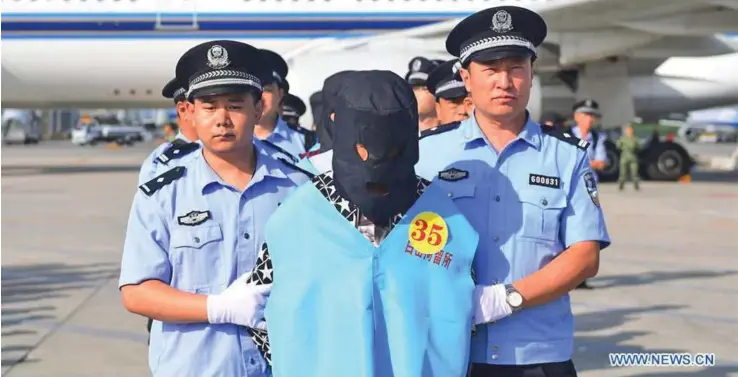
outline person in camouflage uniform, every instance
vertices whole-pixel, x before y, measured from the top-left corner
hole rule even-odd
[[[620,156],[619,175],[618,184],[619,182],[619,190],[623,190],[629,173],[634,185],[635,189],[639,191],[638,156],[638,152],[640,148],[639,141],[634,135],[634,131],[631,125],[627,125],[624,130],[624,134],[616,142],[617,149],[621,152]]]

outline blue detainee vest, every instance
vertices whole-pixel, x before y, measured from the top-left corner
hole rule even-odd
[[[472,323],[474,311],[471,269],[479,236],[444,191],[434,184],[428,187],[377,248],[312,184],[306,184],[297,189],[272,216],[266,225],[265,232],[274,273],[274,282],[265,313],[271,347],[273,377],[463,377],[467,374]],[[414,249],[409,242],[411,224],[418,213],[436,212],[444,219],[448,230],[448,240],[442,251],[435,254],[423,254]],[[284,229],[290,229],[290,236],[284,237]]]

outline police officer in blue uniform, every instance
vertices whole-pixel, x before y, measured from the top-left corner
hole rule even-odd
[[[604,169],[606,164],[606,152],[605,143],[606,135],[595,129],[596,124],[601,115],[598,103],[590,98],[576,102],[572,108],[574,116],[574,120],[575,124],[571,131],[573,135],[588,143],[587,154],[590,161],[591,168],[596,171],[600,171]],[[597,174],[595,174],[595,180],[597,180]]]
[[[426,82],[430,73],[438,66],[438,62],[422,57],[414,57],[408,64],[408,71],[405,76],[405,80],[413,87],[414,93],[418,102],[419,124],[419,130],[421,131],[438,126],[438,121],[435,109],[435,102],[433,94],[429,92],[426,86]]]
[[[148,155],[142,164],[139,174],[138,184],[142,184],[165,170],[168,166],[170,168],[179,164],[182,158],[201,147],[197,141],[197,135],[193,126],[190,118],[186,112],[186,100],[185,95],[186,91],[183,85],[178,82],[176,78],[172,78],[165,86],[162,90],[162,95],[166,98],[173,99],[176,108],[179,128],[179,132],[173,142],[163,143],[156,148]]]
[[[187,164],[170,169],[139,187],[133,202],[125,240],[119,285],[126,310],[154,319],[149,349],[149,364],[153,377],[208,376],[269,376],[268,367],[244,326],[264,329],[263,308],[271,286],[246,283],[264,240],[263,228],[266,220],[291,191],[309,178],[283,158],[276,157],[259,141],[253,138],[253,129],[262,112],[261,100],[263,63],[258,49],[239,42],[223,40],[200,44],[187,51],[176,65],[177,79],[188,83],[187,107],[203,146]]]
[[[595,127],[597,120],[602,116],[597,102],[591,99],[585,99],[574,104],[572,108],[574,116],[575,126],[571,128],[571,133],[577,137],[588,142],[587,153],[591,168],[595,171],[592,180],[596,183],[599,177],[597,173],[605,168],[607,160],[605,144],[606,135],[598,131]],[[586,280],[576,287],[578,289],[594,289]]]
[[[438,117],[439,127],[463,120],[469,118],[464,105],[464,101],[468,94],[463,83],[458,75],[457,69],[458,60],[454,59],[443,63],[431,72],[425,84],[428,91],[434,95],[435,99],[435,110]]]
[[[313,121],[312,124],[312,131],[315,131],[316,143],[305,153],[313,152],[319,150],[320,146],[321,134],[326,131],[320,127],[320,117],[322,113],[322,95],[323,97],[322,90],[312,93],[309,99]]]
[[[457,204],[480,234],[480,240],[474,263],[477,282],[475,322],[477,326],[471,345],[472,377],[541,376],[569,377],[577,375],[572,361],[574,334],[573,317],[568,293],[585,279],[596,275],[599,264],[599,254],[610,242],[586,150],[587,142],[538,124],[530,118],[526,108],[530,94],[536,50],[546,36],[547,27],[543,19],[533,11],[513,6],[503,6],[480,11],[464,19],[450,33],[446,42],[447,51],[458,58],[462,66],[460,73],[474,104],[473,116],[454,127],[445,127],[420,139],[420,158],[416,171],[444,189]]]
[[[300,117],[305,114],[307,108],[304,102],[298,97],[290,93],[288,93],[283,97],[281,114],[282,118],[292,130],[297,132],[303,135],[305,150],[310,151],[317,141],[317,134],[312,130],[307,129],[301,126],[299,122]]]
[[[261,49],[263,58],[270,69],[262,80],[264,87],[263,99],[264,105],[263,113],[254,131],[255,136],[260,139],[269,141],[288,153],[297,160],[300,154],[305,152],[305,145],[304,135],[290,128],[280,115],[282,102],[288,88],[286,79],[288,72],[288,65],[280,55],[272,51]]]

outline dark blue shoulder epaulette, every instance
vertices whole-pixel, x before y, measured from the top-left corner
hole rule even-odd
[[[313,179],[315,175],[312,173],[307,171],[296,165],[284,158],[280,157],[276,158],[278,160],[289,167],[297,171],[304,173],[309,179]]]
[[[165,172],[145,183],[139,186],[142,192],[148,196],[152,196],[158,190],[183,176],[186,168],[182,166],[178,166]]]
[[[171,144],[163,153],[156,158],[156,161],[160,163],[167,164],[171,160],[180,158],[191,153],[199,148],[200,144],[196,142],[187,142],[180,139],[175,139]]]
[[[299,160],[294,156],[293,156],[288,152],[282,148],[275,144],[269,141],[264,139],[265,140],[259,140],[269,147],[280,153],[285,155],[285,156],[290,158],[293,162],[297,162]]]
[[[428,136],[439,134],[453,130],[460,126],[460,122],[456,121],[458,122],[454,122],[442,125],[429,129],[420,132],[419,138],[421,139]]]
[[[542,133],[543,133],[575,146],[585,151],[590,143],[574,136],[568,132],[562,131],[553,127],[541,126]]]

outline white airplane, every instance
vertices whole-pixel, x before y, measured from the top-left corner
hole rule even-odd
[[[445,51],[443,40],[452,27],[468,14],[491,5],[487,0],[447,1],[406,0],[243,0],[139,0],[57,1],[15,0],[2,3],[2,106],[18,108],[63,107],[169,107],[171,102],[160,97],[161,87],[172,77],[175,63],[183,51],[204,40],[235,39],[278,52],[288,59],[291,71],[288,77],[293,93],[305,99],[320,87],[324,78],[342,69],[390,69],[403,76],[412,57],[450,58]],[[713,35],[738,31],[738,0],[519,0],[506,3],[527,7],[538,12],[546,19],[550,32],[536,63],[537,77],[530,109],[535,118],[540,114],[542,107],[566,112],[575,98],[594,97],[603,105],[605,125],[621,124],[635,116],[710,107],[738,101],[738,76],[716,77],[727,70],[708,72],[713,75],[697,78],[688,76],[698,67],[687,62],[666,74],[653,71],[671,56],[699,57],[735,52],[730,43]],[[735,68],[737,54],[728,57]]]

